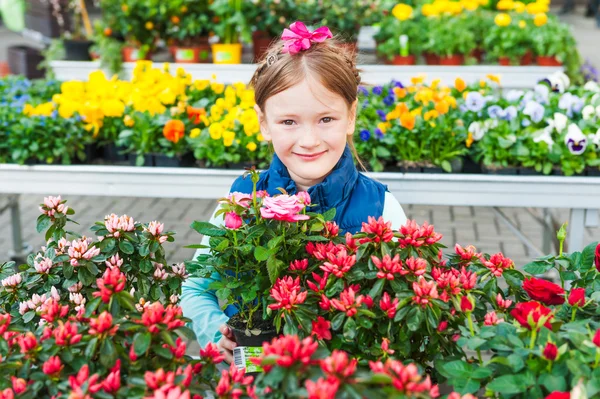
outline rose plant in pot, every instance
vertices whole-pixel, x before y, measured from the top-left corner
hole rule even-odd
[[[172,55],[177,63],[205,63],[209,62],[211,49],[209,43],[209,33],[211,32],[213,21],[213,14],[209,7],[209,1],[196,1],[179,0],[169,2],[169,17],[166,23],[166,39],[169,44]]]
[[[260,177],[256,170],[250,169],[245,175],[247,179],[252,179],[254,190],[250,194],[232,193],[226,198],[222,198],[216,216],[224,215],[224,227],[216,226],[206,222],[195,221],[191,227],[198,232],[210,237],[208,253],[200,254],[195,261],[186,263],[191,274],[198,277],[210,277],[216,272],[220,278],[210,284],[209,288],[215,291],[217,297],[238,311],[228,322],[235,336],[238,346],[256,347],[278,335],[281,319],[275,321],[275,313],[268,304],[271,289],[281,274],[293,260],[306,258],[305,245],[313,241],[329,241],[319,234],[328,219],[333,218],[335,211],[318,214],[310,212],[310,196],[305,191],[294,195],[283,194],[272,196],[263,191],[255,190]],[[312,315],[308,312],[300,312],[298,316],[302,321],[303,326],[310,327]],[[200,244],[194,248],[207,248]]]
[[[386,63],[398,65],[414,65],[422,47],[424,34],[421,30],[422,24],[416,18],[413,8],[408,4],[400,3],[394,6],[390,15],[385,16],[382,21],[380,31],[374,36],[378,44],[377,49],[378,54],[383,55]]]

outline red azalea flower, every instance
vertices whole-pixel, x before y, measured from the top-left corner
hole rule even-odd
[[[409,272],[416,276],[421,276],[427,272],[427,261],[424,259],[411,257],[406,260],[405,264],[407,269],[408,269],[407,273]]]
[[[396,314],[399,301],[399,299],[398,298],[394,298],[393,302],[387,292],[385,292],[382,297],[382,298],[379,303],[381,310],[385,312],[390,320],[394,318]]]
[[[120,370],[114,370],[108,375],[104,381],[103,380],[102,386],[105,391],[110,394],[114,394],[119,390],[121,386],[120,375]]]
[[[299,276],[295,279],[288,275],[287,277],[279,278],[275,283],[270,292],[271,296],[277,303],[267,306],[272,310],[283,309],[289,313],[295,309],[300,304],[304,303],[307,296],[307,291],[301,292]]]
[[[360,295],[356,296],[356,292],[351,286],[341,292],[339,300],[335,299],[331,299],[330,302],[333,307],[343,312],[345,312],[348,317],[353,317],[357,313],[357,309],[359,308],[364,300],[364,296]]]
[[[220,352],[217,346],[213,342],[209,342],[204,349],[200,349],[200,357],[208,360],[215,364],[221,363],[225,358]]]
[[[373,263],[379,270],[377,274],[377,278],[384,278],[390,280],[394,280],[394,274],[406,275],[409,272],[402,269],[402,262],[397,254],[392,258],[386,254],[381,259],[375,256],[372,256],[371,259]]]
[[[527,293],[531,299],[539,301],[547,305],[562,305],[565,301],[564,296],[565,292],[561,287],[554,283],[541,279],[532,277],[523,281],[523,288]]]
[[[318,340],[331,340],[332,336],[330,329],[331,327],[331,322],[327,320],[320,316],[319,316],[317,320],[312,322],[312,330],[311,335],[315,335]]]
[[[97,383],[99,376],[97,373],[89,377],[89,367],[86,363],[80,369],[76,376],[68,376],[69,384],[72,390],[77,390],[81,388],[84,384],[88,383],[88,389],[89,393],[95,393],[102,389],[102,383]]]
[[[322,243],[315,243],[309,242],[306,246],[306,250],[309,255],[312,256],[318,260],[326,260],[328,254],[336,254],[340,250],[345,247],[341,245],[336,245],[332,242]]]
[[[155,390],[159,389],[163,386],[172,386],[175,381],[175,373],[171,371],[170,372],[166,372],[161,368],[155,372],[150,371],[146,371],[144,377],[145,381],[147,385],[151,390]]]
[[[317,293],[323,292],[326,287],[329,274],[330,273],[325,273],[322,277],[317,274],[313,272],[312,275],[315,282],[309,281],[307,279],[307,282],[308,288]]]
[[[573,307],[583,307],[585,304],[585,288],[575,288],[573,289],[572,289],[569,295],[568,300],[569,305]]]
[[[540,322],[543,322],[543,324],[546,328],[551,329],[551,325],[550,322],[553,317],[551,309],[545,307],[538,302],[532,301],[526,302],[518,303],[511,312],[511,315],[524,327],[531,329],[535,327],[536,329],[541,328]]]
[[[307,269],[308,265],[308,259],[304,259],[300,260],[294,260],[294,261],[290,263],[289,270],[292,271],[304,271]]]
[[[441,321],[438,326],[437,329],[438,332],[442,332],[446,330],[448,326],[448,321],[444,320],[445,321]]]
[[[554,343],[550,342],[548,342],[545,347],[543,351],[543,356],[548,360],[553,361],[557,358],[558,354],[558,348]]]
[[[178,359],[182,358],[185,354],[187,349],[187,344],[183,341],[182,341],[181,337],[178,337],[176,341],[175,346],[172,346],[166,343],[162,346],[165,348],[168,348],[176,359]]]
[[[457,243],[455,246],[455,253],[459,256],[462,261],[466,262],[470,262],[474,260],[480,258],[481,254],[476,252],[476,247],[472,245],[470,245],[465,248],[464,248]]]
[[[390,342],[390,340],[389,339],[384,337],[382,340],[381,347],[384,353],[391,355],[395,353],[395,350],[389,348]]]
[[[136,362],[138,358],[138,357],[135,352],[134,344],[132,343],[130,347],[129,353],[129,357],[131,361],[132,362]]]
[[[306,380],[305,385],[308,395],[308,399],[330,399],[335,398],[339,388],[339,383],[337,380],[333,380],[325,379],[321,377],[316,382],[311,380]]]
[[[89,333],[92,335],[100,335],[105,333],[109,336],[115,335],[118,329],[118,325],[113,326],[113,320],[112,316],[108,311],[104,311],[96,318],[92,318],[89,323],[90,327]]]
[[[429,304],[432,299],[437,299],[439,296],[437,289],[436,282],[434,281],[427,282],[423,276],[420,276],[418,282],[413,282],[413,290],[415,294],[412,298],[413,302],[419,305],[424,308]]]
[[[325,224],[323,233],[322,233],[325,237],[332,238],[337,237],[339,234],[339,227],[336,222],[328,221]]]
[[[432,274],[437,285],[438,289],[442,291],[439,297],[442,301],[447,302],[451,299],[452,296],[456,296],[462,292],[462,288],[459,270],[451,269],[445,272],[443,272],[438,268],[433,267]],[[470,284],[472,277],[462,276],[466,283]]]
[[[66,346],[73,345],[81,341],[82,337],[82,334],[78,334],[77,325],[68,322],[64,324],[59,320],[58,322],[59,324],[53,332],[56,344],[60,346]]]
[[[419,373],[416,364],[403,365],[399,360],[388,359],[384,365],[381,361],[376,362],[370,361],[369,364],[372,372],[376,374],[386,374],[392,378],[392,385],[396,390],[409,396],[419,393],[428,393],[431,397],[435,398],[440,395],[437,386],[432,384],[428,375],[424,381]]]
[[[330,356],[322,360],[321,361],[321,369],[329,379],[335,379],[341,382],[342,381],[346,380],[355,373],[358,361],[355,359],[350,360],[346,352],[339,350],[334,350]]]
[[[31,332],[26,332],[26,333],[18,336],[17,339],[18,344],[20,348],[21,353],[24,354],[28,353],[36,348],[38,344],[35,335]]]
[[[347,232],[345,236],[346,246],[353,254],[357,251],[359,245],[358,240],[354,239],[352,234],[348,232]]]
[[[341,278],[355,265],[356,261],[356,255],[348,255],[346,248],[342,247],[340,250],[335,253],[328,253],[327,256],[328,261],[323,264],[320,269],[328,273],[334,274],[336,277]]]
[[[14,390],[14,393],[19,394],[23,393],[27,388],[27,383],[24,379],[11,376],[12,389]]]
[[[488,326],[492,325],[496,325],[501,322],[504,322],[504,319],[498,319],[497,315],[495,311],[494,311],[487,313],[484,318],[484,325],[488,325]]]
[[[145,399],[190,399],[191,397],[190,391],[182,389],[180,386],[174,385],[165,385],[158,390],[154,391],[152,396],[149,396]],[[193,399],[195,399],[199,395],[194,395]]]
[[[41,307],[41,318],[45,320],[50,323],[54,322],[58,318],[62,318],[66,316],[69,310],[68,305],[61,306],[54,298],[49,298]]]
[[[318,304],[320,308],[326,311],[329,311],[331,308],[331,302],[327,297],[325,294],[321,294],[321,299]]]
[[[502,253],[498,253],[491,256],[489,262],[482,258],[482,262],[492,273],[494,275],[497,277],[501,277],[504,271],[505,270],[514,268],[514,263],[511,259],[507,258],[506,259]]]
[[[11,388],[7,388],[2,391],[0,391],[0,399],[14,399],[14,393],[12,389]]]
[[[42,370],[44,374],[52,376],[57,376],[60,372],[62,370],[63,366],[59,357],[57,356],[51,356],[43,365]]]
[[[394,233],[391,227],[392,222],[385,222],[382,216],[377,219],[373,217],[369,216],[368,219],[368,223],[363,222],[361,232],[368,234],[368,237],[359,240],[360,244],[363,244],[369,242],[373,242],[377,243],[384,242],[389,242],[394,238]]]
[[[105,303],[109,303],[110,299],[112,295],[123,290],[125,288],[126,278],[125,274],[122,273],[119,268],[107,268],[102,278],[97,279],[97,285],[100,291],[94,292],[93,295],[95,297],[101,297],[101,300]]]
[[[400,228],[400,236],[399,243],[402,248],[404,248],[408,246],[419,247],[423,245],[431,245],[442,239],[442,235],[434,231],[434,225],[429,225],[426,221],[421,227],[413,220],[408,220],[406,224]]]
[[[461,270],[459,275],[459,279],[463,289],[467,291],[474,289],[477,281],[477,274],[473,271],[467,271],[465,267],[463,266]]]
[[[507,309],[511,306],[512,302],[512,300],[506,300],[502,298],[502,294],[498,293],[496,300],[498,307],[502,309]]]
[[[11,319],[11,315],[7,313],[0,313],[0,335],[4,335],[10,325]]]
[[[309,337],[305,338],[302,341],[295,335],[276,337],[269,343],[263,343],[263,353],[261,357],[250,359],[255,364],[260,364],[264,358],[271,356],[277,356],[276,362],[280,367],[288,368],[298,364],[305,366],[318,362],[312,359],[312,357],[318,347],[318,342]],[[272,369],[273,365],[264,365],[263,368],[267,373]]]
[[[473,309],[473,304],[470,299],[466,296],[462,296],[461,298],[460,307],[462,312],[471,312]]]
[[[595,253],[595,266],[598,272],[600,272],[600,243],[599,243],[596,248]]]
[[[600,329],[598,329],[595,333],[595,334],[592,341],[596,346],[600,348]]]
[[[570,392],[563,392],[555,391],[551,393],[544,399],[570,399]]]

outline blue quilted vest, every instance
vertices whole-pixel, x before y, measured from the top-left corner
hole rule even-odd
[[[336,209],[335,221],[339,226],[343,233],[348,232],[355,233],[360,231],[363,222],[367,222],[368,216],[379,217],[383,214],[386,186],[358,172],[349,147],[346,148],[342,156],[330,174],[320,183],[308,189],[311,201],[315,206],[310,207],[311,212],[323,213],[332,208]],[[271,195],[282,194],[277,188],[283,188],[289,195],[297,194],[297,188],[295,183],[291,178],[286,167],[275,154],[269,169],[260,173],[260,179],[257,185],[257,190],[265,190]],[[241,176],[232,185],[230,192],[251,193],[253,188],[252,179]]]

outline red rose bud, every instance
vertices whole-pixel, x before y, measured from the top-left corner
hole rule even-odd
[[[522,326],[531,330],[532,327],[539,328],[541,327],[541,323],[543,320],[545,328],[551,329],[551,325],[550,322],[553,318],[551,309],[545,307],[538,302],[531,301],[529,302],[524,302],[518,303],[510,313]],[[532,325],[528,322],[531,318]]]
[[[585,304],[585,289],[583,288],[574,288],[576,289],[572,289],[569,295],[568,300],[569,305],[570,305],[574,307],[583,307]]]
[[[595,266],[598,272],[600,272],[600,243],[599,243],[596,248],[595,253]]]
[[[437,328],[438,332],[442,332],[446,330],[448,326],[448,321],[444,320],[445,321],[440,322]]]
[[[570,396],[570,392],[563,392],[555,391],[551,393],[544,399],[570,399],[571,395]]]
[[[554,343],[550,342],[549,341],[543,351],[543,356],[548,360],[553,361],[557,358],[558,352],[558,348]]]
[[[462,312],[471,312],[473,309],[473,304],[470,299],[466,296],[463,296],[461,299],[460,307]]]
[[[561,287],[554,283],[541,279],[532,277],[523,281],[523,288],[532,299],[539,301],[547,305],[562,305],[565,301],[564,296],[565,292]]]
[[[600,330],[599,328],[596,332],[592,341],[596,346],[600,348]]]

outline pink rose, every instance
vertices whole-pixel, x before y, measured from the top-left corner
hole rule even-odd
[[[232,204],[240,205],[244,207],[249,207],[252,201],[252,194],[249,194],[237,192],[231,192],[227,197],[228,202]],[[228,203],[225,201],[221,201],[221,203]]]
[[[299,201],[305,205],[309,205],[311,204],[311,200],[310,196],[307,191],[302,191],[297,193],[299,194],[295,195],[297,196]]]
[[[240,228],[242,224],[242,218],[234,212],[227,212],[225,218],[225,227],[229,229],[236,230]]]
[[[273,219],[282,221],[293,222],[310,219],[308,215],[299,214],[304,209],[305,205],[299,201],[298,195],[280,195],[275,197],[267,197],[263,199],[263,204],[260,210],[261,212],[261,216],[266,219]]]

